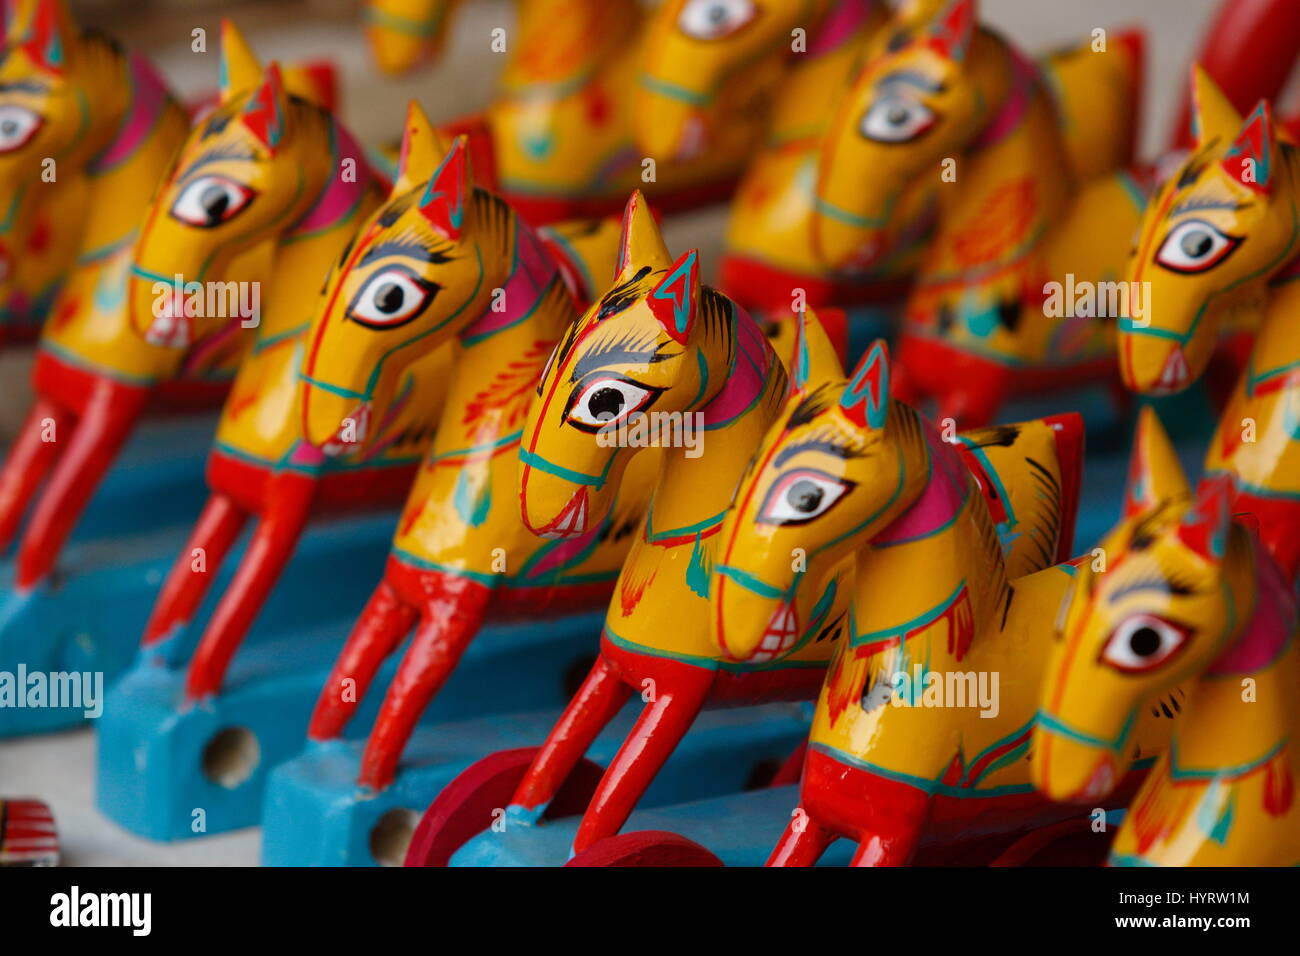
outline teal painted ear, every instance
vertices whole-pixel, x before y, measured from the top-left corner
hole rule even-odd
[[[803,393],[810,386],[844,378],[844,374],[838,353],[820,317],[812,309],[806,309],[796,317],[796,338],[791,358],[790,377],[792,390]]]
[[[448,239],[454,240],[460,237],[464,224],[464,214],[468,204],[471,187],[471,176],[468,153],[468,138],[463,134],[455,138],[448,153],[430,179],[419,205],[419,211],[437,232]]]
[[[664,278],[648,295],[646,301],[661,327],[678,343],[685,345],[694,321],[700,294],[699,259],[697,250],[692,249],[679,258],[668,271]]]
[[[978,17],[975,0],[952,0],[948,7],[931,25],[928,38],[930,46],[944,58],[959,63],[965,59],[973,39]]]
[[[1270,105],[1266,100],[1260,100],[1250,115],[1222,161],[1222,168],[1232,177],[1254,191],[1266,195],[1272,192],[1272,176],[1275,136]]]
[[[877,339],[861,361],[841,396],[840,407],[844,414],[860,428],[877,430],[886,425],[889,402],[890,364],[887,345],[883,340]]]

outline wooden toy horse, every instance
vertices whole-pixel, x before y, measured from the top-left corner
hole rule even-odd
[[[43,190],[42,172],[53,172],[60,191],[85,175],[77,264],[62,285],[43,333],[33,375],[36,398],[0,472],[0,549],[12,540],[30,504],[32,509],[17,554],[17,587],[29,589],[45,577],[88,500],[148,400],[166,378],[175,380],[159,396],[171,402],[218,397],[226,384],[217,380],[231,368],[223,352],[203,355],[184,365],[183,356],[140,341],[129,326],[123,295],[125,272],[141,214],[185,134],[186,115],[142,56],[127,53],[102,36],[82,33],[72,22],[60,0],[35,0],[19,6],[0,65],[0,78],[6,90],[0,134],[9,140],[0,155],[0,179],[9,205],[24,191]]]
[[[1036,785],[1055,799],[1093,802],[1126,770],[1135,716],[1163,699],[1180,711],[1172,741],[1136,795],[1111,849],[1111,865],[1300,865],[1300,805],[1295,796],[1300,754],[1296,741],[1300,712],[1294,692],[1300,679],[1295,598],[1289,582],[1245,524],[1233,521],[1225,484],[1211,481],[1194,498],[1155,413],[1147,407],[1138,427],[1123,520],[1101,545],[1107,558],[1104,572],[1080,566],[1062,616],[1063,628],[1042,689],[1042,714],[1035,730],[1033,768]]]
[[[857,841],[856,865],[905,864],[919,845],[1007,833],[1066,815],[1032,794],[1026,757],[1055,605],[1070,578],[1068,565],[1048,566],[1067,552],[1080,479],[1082,423],[1075,415],[973,432],[954,447],[909,406],[890,398],[890,364],[882,342],[869,351],[849,381],[829,382],[796,395],[761,447],[753,470],[743,480],[725,525],[714,585],[714,635],[730,656],[743,659],[763,650],[789,611],[791,552],[805,557],[808,576],[853,563],[848,633],[839,643],[817,705],[804,768],[799,808],[769,861],[772,865],[811,865],[837,837]],[[990,463],[1021,442],[1010,496],[993,494]],[[1009,501],[1018,512],[990,509],[990,502]],[[1008,550],[999,532],[1012,542],[1019,533],[1028,540]]]
[[[351,718],[384,658],[395,651],[414,627],[414,636],[386,695],[362,758],[359,784],[378,790],[392,783],[404,747],[422,711],[442,686],[485,621],[558,613],[606,603],[642,512],[651,472],[630,480],[628,497],[577,536],[548,542],[531,534],[520,521],[517,500],[517,454],[525,419],[548,356],[577,315],[554,243],[536,232],[500,198],[474,185],[460,142],[424,186],[398,188],[327,285],[326,305],[313,321],[303,362],[301,402],[305,434],[319,446],[335,439],[341,419],[357,417],[356,402],[372,403],[393,390],[405,367],[450,342],[450,383],[434,441],[407,499],[383,577],[363,611],[321,692],[308,733],[315,740],[335,738]],[[585,269],[613,270],[619,233],[600,224],[586,241]],[[412,298],[392,315],[358,319],[350,305],[395,285]]]
[[[859,56],[890,24],[885,4],[876,0],[780,0],[776,2],[727,4],[708,0],[674,0],[656,11],[645,47],[636,101],[637,141],[649,156],[698,155],[748,124],[751,155],[730,211],[726,254],[721,262],[723,290],[746,307],[789,310],[795,288],[812,304],[838,305],[901,296],[919,244],[895,241],[910,249],[875,271],[827,270],[813,251],[811,230],[818,142],[831,117],[838,92],[846,86]],[[897,230],[921,239],[928,223],[928,189],[912,189],[912,216],[900,216]],[[729,101],[761,98],[772,110],[724,108]],[[807,50],[792,56],[791,47],[799,29]]]
[[[1149,300],[1158,305],[1148,317],[1120,319],[1119,366],[1125,385],[1140,393],[1162,395],[1183,390],[1203,374],[1221,342],[1241,362],[1272,288],[1300,274],[1300,150],[1280,138],[1267,102],[1261,101],[1245,122],[1203,70],[1193,68],[1194,114],[1198,146],[1165,182],[1146,210],[1125,278],[1150,288]]]
[[[899,395],[911,400],[938,395],[941,415],[974,426],[988,421],[1010,389],[1058,388],[1112,374],[1113,327],[1097,319],[1096,308],[1049,307],[1044,280],[1072,286],[1075,274],[1089,282],[1117,278],[1142,204],[1142,191],[1128,174],[1105,177],[1078,191],[1059,109],[1038,68],[1003,38],[977,26],[975,0],[936,0],[915,5],[927,14],[904,19],[881,53],[868,59],[830,124],[819,161],[813,241],[828,266],[869,265],[890,252],[878,234],[894,217],[905,187],[919,177],[935,182],[939,219],[907,303],[897,365]],[[1069,69],[1086,74],[1094,61],[1092,80],[1129,92],[1121,117],[1132,115],[1137,83],[1137,42],[1128,38],[1105,54],[1083,53]],[[1110,115],[1094,126],[1106,167],[1131,152],[1132,127]]]
[[[223,99],[220,107],[194,129],[137,242],[131,291],[135,319],[147,340],[175,349],[244,335],[242,326],[253,326],[253,340],[222,413],[208,467],[209,498],[161,592],[144,634],[145,646],[165,641],[189,621],[249,515],[259,518],[248,549],[206,627],[191,663],[186,692],[194,699],[217,693],[229,662],[289,558],[313,510],[381,506],[400,501],[431,438],[444,390],[445,356],[430,356],[410,369],[374,417],[358,414],[345,431],[340,455],[326,456],[302,440],[298,377],[299,358],[324,279],[334,264],[344,261],[354,235],[381,202],[383,188],[354,139],[329,111],[284,92],[276,64],[264,71],[228,22],[223,35]],[[235,286],[228,268],[235,256],[270,242],[275,250],[265,303],[252,318],[229,309],[193,309],[165,277],[178,276],[205,289]],[[430,171],[436,148],[428,122],[412,107],[398,189],[405,192]],[[406,287],[383,287],[348,304],[360,322],[373,313],[380,322]],[[411,167],[418,156],[430,165]]]
[[[364,8],[365,32],[371,54],[377,66],[385,73],[401,75],[435,58],[444,45],[449,16],[461,0],[367,0]]]
[[[491,141],[496,180],[503,197],[533,224],[605,214],[618,209],[631,188],[643,187],[661,208],[680,208],[726,195],[752,144],[740,136],[688,160],[671,156],[644,156],[634,143],[632,111],[622,107],[634,94],[638,61],[647,42],[646,19],[637,0],[517,0],[515,28],[499,37],[506,60],[496,95],[477,123],[465,122],[464,128],[485,129]],[[441,32],[447,4],[403,5],[400,22],[406,32],[432,35]],[[746,103],[727,104],[738,111],[748,108]]]

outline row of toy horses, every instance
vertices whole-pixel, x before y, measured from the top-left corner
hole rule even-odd
[[[144,640],[160,646],[192,619],[211,577],[191,565],[195,547],[219,566],[251,514],[259,518],[252,541],[190,661],[186,693],[194,701],[219,693],[226,670],[308,519],[325,508],[406,501],[387,567],[323,691],[308,733],[318,740],[338,735],[357,705],[337,689],[351,679],[363,695],[383,659],[415,631],[369,739],[359,779],[376,789],[391,783],[409,732],[486,618],[610,603],[598,662],[520,785],[509,812],[517,822],[536,821],[600,728],[647,679],[659,688],[594,797],[575,848],[615,834],[656,771],[706,703],[815,697],[825,681],[805,772],[808,826],[791,832],[779,855],[806,861],[836,833],[860,840],[863,862],[905,861],[933,818],[961,829],[974,812],[992,833],[1030,817],[1029,736],[1054,727],[1052,795],[1098,797],[1121,777],[1138,741],[1149,754],[1169,737],[1164,725],[1108,731],[1056,700],[1035,725],[1047,628],[1072,576],[1050,563],[1069,557],[1081,457],[1079,421],[1068,417],[982,431],[945,443],[899,396],[884,348],[875,347],[838,391],[827,345],[811,322],[789,355],[779,353],[741,303],[701,284],[698,254],[670,257],[639,194],[622,222],[533,228],[509,203],[478,183],[467,138],[446,139],[412,106],[391,189],[326,106],[291,92],[288,73],[260,65],[230,26],[223,31],[220,102],[186,133],[184,113],[136,59],[74,26],[58,2],[36,0],[15,10],[0,76],[22,86],[35,122],[9,158],[16,170],[39,176],[40,157],[59,156],[59,188],[84,188],[86,244],[46,323],[35,374],[36,404],[0,474],[0,526],[10,538],[35,497],[16,562],[19,589],[42,584],[85,501],[151,398],[189,398],[229,388],[209,466],[210,497],[156,605]],[[1271,590],[1263,551],[1241,564],[1241,527],[1225,524],[1232,496],[1267,495],[1291,446],[1287,368],[1262,350],[1290,344],[1267,323],[1238,391],[1267,440],[1230,444],[1232,419],[1221,428],[1221,469],[1241,479],[1200,504],[1152,470],[1169,463],[1153,425],[1142,432],[1151,452],[1132,497],[1150,510],[1114,553],[1132,552],[1147,591],[1191,599],[1209,590],[1154,543],[1166,517],[1193,558],[1233,573],[1233,626],[1254,621],[1244,607],[1273,608],[1251,634],[1250,664],[1291,666],[1287,608]],[[1295,148],[1275,131],[1266,105],[1244,121],[1203,78],[1196,97],[1201,143],[1151,205],[1142,234],[1163,237],[1193,210],[1235,243],[1198,273],[1231,268],[1231,289],[1275,297],[1276,271],[1251,264],[1288,258],[1284,223],[1295,220]],[[869,69],[932,76],[937,55],[950,92],[995,40],[961,3],[897,31]],[[1009,655],[1000,716],[971,725],[959,710],[870,706],[900,663],[992,671]],[[607,427],[647,411],[702,415],[705,454],[610,447],[598,439]],[[155,290],[176,275],[203,282],[264,281],[267,292],[258,318],[207,315]],[[1264,821],[1226,835],[1255,834],[1292,811],[1285,748],[1263,767],[1269,796]],[[745,564],[765,552],[754,540],[809,532],[790,541],[810,562],[795,574]],[[1140,242],[1137,255],[1198,252],[1209,235]],[[1264,537],[1283,558],[1284,495]],[[1253,777],[1244,773],[1231,820],[1247,819]],[[1178,622],[1130,628],[1144,649]],[[908,718],[934,725],[905,735],[872,728]],[[1151,554],[1178,576],[1162,591],[1151,579]],[[1022,120],[1047,107],[1025,91]],[[1284,650],[1264,661],[1256,652],[1270,639]],[[1264,481],[1244,467],[1257,450]],[[900,575],[918,591],[900,596]]]

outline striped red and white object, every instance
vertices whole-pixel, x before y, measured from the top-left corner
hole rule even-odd
[[[0,866],[56,866],[59,858],[59,846],[55,822],[49,807],[41,801],[28,799],[0,800]]]

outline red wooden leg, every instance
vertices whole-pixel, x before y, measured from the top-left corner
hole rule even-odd
[[[575,836],[573,851],[580,852],[599,839],[618,833],[638,801],[701,711],[714,684],[715,672],[702,668],[683,668],[667,690],[661,681],[656,699],[645,707],[629,735],[608,768]]]
[[[54,465],[70,437],[77,421],[74,416],[50,400],[38,397],[33,403],[13,443],[0,471],[0,552],[6,549],[16,533],[26,510],[41,483]],[[55,441],[48,441],[47,422],[53,422]]]
[[[358,783],[379,791],[392,783],[404,748],[422,712],[450,676],[470,642],[478,634],[485,616],[491,590],[482,584],[463,577],[441,574],[429,588],[431,601],[421,612],[421,622],[389,688],[364,751]]]
[[[383,660],[397,648],[415,623],[417,616],[416,608],[406,603],[386,579],[382,579],[361,613],[319,697],[309,726],[308,737],[314,740],[330,739],[339,735],[358,707]],[[354,681],[352,700],[345,700],[342,692],[343,680]]]
[[[223,493],[213,492],[209,496],[188,541],[171,569],[155,604],[141,642],[147,646],[169,637],[190,621],[246,522],[248,514]],[[202,570],[195,569],[196,551],[202,551]]]
[[[766,863],[768,867],[810,867],[815,865],[830,844],[834,842],[838,835],[803,813],[797,813],[792,817],[779,841]]]
[[[284,477],[301,479],[274,495],[243,556],[239,567],[207,626],[193,657],[187,677],[187,699],[191,701],[213,695],[219,691],[230,662],[294,550],[308,517],[315,484],[311,479],[298,475]]]
[[[18,588],[29,588],[40,582],[51,570],[63,545],[81,516],[85,507],[131,430],[147,397],[147,392],[113,390],[96,393],[90,400],[62,455],[54,467],[47,486],[37,502],[19,547],[17,582]]]
[[[596,661],[584,682],[551,731],[515,792],[510,804],[539,813],[550,803],[599,733],[617,714],[631,693],[631,688],[626,685],[602,655]]]

